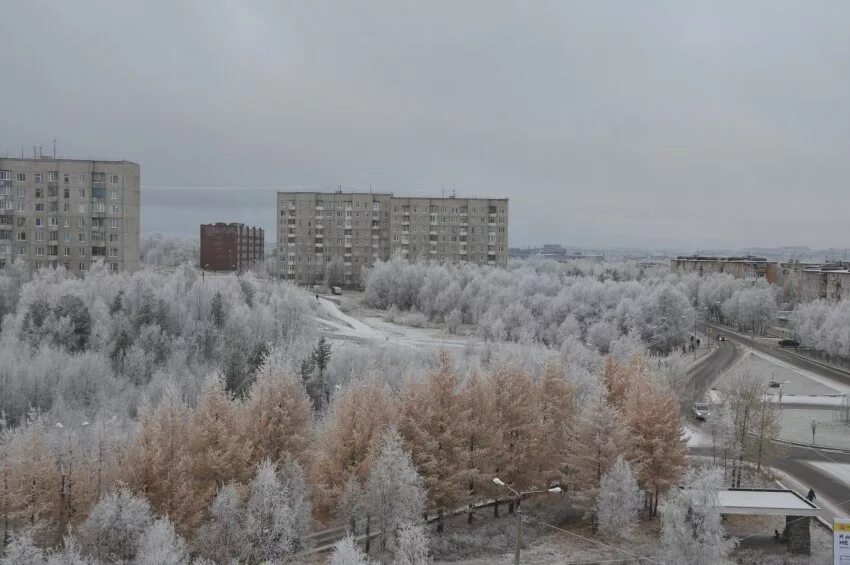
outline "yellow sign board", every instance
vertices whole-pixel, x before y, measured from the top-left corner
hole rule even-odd
[[[835,518],[833,526],[834,540],[834,565],[850,565],[850,518]]]

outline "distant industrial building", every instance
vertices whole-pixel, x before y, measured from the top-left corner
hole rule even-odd
[[[69,272],[81,274],[88,270],[93,262],[102,260],[111,272],[135,272],[139,267],[140,165],[127,161],[104,161],[37,157],[32,159],[20,158],[0,158],[0,266],[13,261],[23,262],[30,271],[48,267],[62,266]]]
[[[777,264],[760,257],[718,257],[693,255],[695,256],[679,256],[671,261],[671,270],[681,272],[694,272],[701,276],[714,273],[725,273],[737,278],[754,281],[762,279],[770,283],[777,283]]]
[[[264,260],[264,229],[256,227],[250,227],[240,223],[220,223],[200,225],[200,266],[206,270],[221,271],[246,271],[254,268]]]
[[[278,268],[280,278],[307,285],[323,282],[331,265],[340,271],[340,285],[351,287],[359,285],[362,269],[370,267],[378,260],[388,260],[395,252],[410,260],[428,260],[457,263],[466,261],[501,267],[507,267],[508,217],[508,200],[483,198],[441,198],[397,197],[390,193],[298,192],[278,192],[277,237]]]

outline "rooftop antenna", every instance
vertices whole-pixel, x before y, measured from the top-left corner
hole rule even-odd
[[[53,142],[53,159],[56,160],[56,140],[54,137]]]
[[[36,145],[33,145],[33,159],[36,159],[37,156]]]
[[[40,144],[39,146],[39,159],[41,159],[43,155],[42,150],[43,152],[43,148]]]

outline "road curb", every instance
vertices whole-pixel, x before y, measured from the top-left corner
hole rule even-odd
[[[830,370],[845,374],[850,378],[850,371],[844,368],[817,360],[798,353],[790,349],[786,349],[777,347],[778,350],[793,356],[799,359],[812,363]]]
[[[770,440],[776,443],[784,444],[804,448],[821,451],[825,451],[846,454],[850,454],[850,449],[846,448],[831,447],[814,444],[809,444],[802,442],[798,442],[777,438]],[[751,431],[750,435],[755,435]]]

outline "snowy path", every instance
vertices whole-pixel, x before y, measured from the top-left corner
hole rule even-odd
[[[410,347],[431,347],[464,348],[481,344],[480,339],[474,336],[467,337],[450,335],[440,330],[425,328],[414,328],[392,323],[377,317],[367,317],[361,320],[342,312],[336,302],[320,296],[315,318],[320,331],[332,339],[336,339],[409,346]]]

